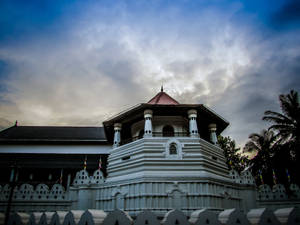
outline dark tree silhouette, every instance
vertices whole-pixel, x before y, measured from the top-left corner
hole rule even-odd
[[[252,173],[254,176],[258,185],[261,182],[259,178],[260,170],[262,174],[266,183],[268,183],[272,182],[272,180],[270,174],[272,174],[272,158],[274,154],[276,147],[276,137],[274,134],[274,132],[266,130],[262,130],[260,134],[254,133],[250,135],[249,136],[250,141],[247,142],[244,148],[245,153],[246,152],[256,152],[256,154],[250,161],[250,165]]]
[[[295,158],[299,163],[299,152],[297,152],[300,146],[300,108],[299,97],[297,91],[291,90],[289,94],[285,95],[281,94],[279,98],[282,113],[275,112],[271,111],[266,111],[263,120],[268,121],[273,123],[269,129],[276,132],[279,139],[283,145],[288,145],[289,147],[291,156]]]
[[[300,109],[299,96],[297,92],[292,89],[289,94],[285,95],[283,94],[279,95],[279,100],[281,108],[282,113],[270,111],[266,111],[263,120],[271,122],[272,124],[269,129],[274,131],[277,135],[278,139],[280,143],[277,148],[273,158],[273,163],[281,172],[282,182],[288,184],[286,176],[284,177],[283,171],[287,169],[290,171],[291,177],[292,182],[299,184],[300,178],[298,175],[298,171],[300,171],[300,118]]]
[[[237,148],[236,145],[235,141],[233,140],[229,137],[224,137],[220,135],[219,137],[218,135],[218,143],[220,147],[224,150],[224,154],[226,159],[226,163],[229,169],[233,169],[240,173],[242,171],[247,167],[249,160],[246,156],[243,156],[240,152],[239,154],[240,148]]]

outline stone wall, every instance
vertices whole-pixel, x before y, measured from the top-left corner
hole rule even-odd
[[[174,209],[166,213],[163,217],[159,217],[154,213],[150,211],[143,211],[133,218],[126,212],[118,209],[106,214],[103,210],[92,210],[90,209],[85,211],[81,210],[62,211],[52,212],[46,212],[42,213],[36,212],[29,214],[20,212],[12,214],[9,218],[8,225],[161,225],[203,225],[205,224],[218,225],[289,225],[300,224],[300,208],[284,208],[273,211],[263,208],[253,209],[246,214],[236,209],[228,209],[221,212],[217,213],[204,209],[195,211],[188,215],[179,210]],[[0,214],[0,225],[4,224],[4,214]]]
[[[60,210],[65,211],[73,209],[77,210],[94,209],[101,209],[107,212],[110,212],[117,208],[128,212],[131,216],[135,216],[145,209],[150,210],[161,216],[174,208],[188,214],[203,208],[218,211],[229,208],[238,208],[244,211],[257,207],[265,207],[274,210],[280,208],[300,207],[300,192],[299,187],[295,184],[291,184],[289,188],[291,191],[288,193],[283,185],[279,184],[272,187],[265,185],[259,186],[256,191],[249,191],[249,187],[253,187],[254,181],[249,171],[245,171],[240,175],[234,171],[230,171],[229,176],[231,177],[233,185],[226,185],[213,181],[207,182],[204,180],[198,181],[196,180],[189,183],[180,181],[176,182],[163,180],[161,181],[143,180],[131,181],[125,184],[107,184],[100,170],[96,170],[90,174],[85,170],[77,171],[76,176],[69,190],[65,190],[60,184],[56,184],[51,187],[44,184],[39,184],[35,187],[29,184],[22,184],[16,187],[13,194],[11,211],[14,212],[18,211],[31,212],[43,209],[43,211],[53,211]],[[7,184],[0,187],[0,212],[4,212],[6,208],[11,187]],[[243,199],[244,205],[240,204]]]

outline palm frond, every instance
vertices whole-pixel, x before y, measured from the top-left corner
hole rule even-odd
[[[280,105],[282,110],[285,115],[291,118],[293,118],[296,116],[295,113],[295,112],[299,110],[299,103],[298,94],[296,91],[292,90],[291,90],[289,94],[285,95],[280,95],[279,97]]]
[[[266,121],[278,123],[289,124],[289,123],[293,123],[293,120],[286,116],[279,113],[270,111],[267,111],[263,114],[267,115],[262,118],[262,119]]]

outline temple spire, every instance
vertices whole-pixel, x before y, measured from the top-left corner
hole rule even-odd
[[[165,92],[164,92],[163,88],[163,84],[161,87],[161,91],[155,96],[150,100],[146,103],[150,104],[154,104],[171,105],[177,105],[179,104],[176,100],[171,97]]]

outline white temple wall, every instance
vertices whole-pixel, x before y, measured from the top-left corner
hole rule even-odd
[[[146,209],[150,209],[159,213],[164,213],[173,208],[177,208],[184,211],[189,212],[205,207],[214,210],[221,210],[225,208],[251,208],[255,207],[255,202],[249,202],[244,206],[243,197],[246,197],[248,189],[255,192],[255,185],[235,184],[229,175],[223,152],[220,148],[199,138],[183,137],[148,137],[118,147],[111,150],[108,160],[108,177],[102,187],[99,187],[98,195],[96,199],[98,208],[106,211],[110,211],[116,208],[128,211],[133,214]],[[176,154],[169,154],[169,148],[171,143],[176,144]]]
[[[240,190],[240,197],[244,200],[243,203],[240,208],[242,210],[247,211],[251,208],[257,207],[257,202],[256,198],[257,196],[256,191],[257,193],[256,188],[249,188],[249,185],[246,185],[245,187]]]
[[[198,179],[202,177],[213,177],[216,179],[229,180],[228,171],[222,149],[219,148],[201,139],[197,138],[182,137],[178,138],[162,137],[155,137],[153,138],[144,138],[127,144],[111,150],[109,158],[109,163],[108,167],[109,175],[107,182],[119,180],[124,180],[133,179],[146,176],[159,178],[166,176],[166,180],[169,177],[197,177]],[[169,148],[167,144],[174,141],[178,147],[178,155],[168,155]]]
[[[299,194],[299,187],[294,184],[290,184],[290,190],[293,190],[293,195],[289,196],[285,194],[284,186],[280,184],[274,185],[272,188],[266,184],[260,186],[257,193],[254,184],[249,182],[249,174],[243,172],[239,177],[231,178],[231,182],[222,182],[211,179],[185,179],[175,181],[151,178],[114,182],[109,183],[105,182],[98,169],[94,172],[92,177],[84,170],[80,170],[69,190],[65,191],[61,185],[56,184],[50,188],[44,184],[39,184],[34,188],[28,184],[23,184],[15,188],[12,205],[12,211],[24,211],[28,212],[37,211],[47,211],[91,208],[96,209],[102,209],[109,212],[117,208],[129,211],[131,215],[136,215],[140,210],[150,209],[161,215],[163,213],[174,208],[180,209],[186,213],[203,208],[209,208],[216,211],[228,208],[237,208],[246,212],[250,209],[256,207],[266,207],[270,209],[276,209],[284,207],[300,207]],[[0,186],[0,211],[5,211],[7,204],[10,187],[8,185]]]
[[[243,204],[241,196],[241,189],[236,187],[227,186],[209,181],[197,182],[168,182],[142,181],[132,182],[120,185],[114,184],[104,187],[99,187],[98,195],[96,198],[97,208],[106,211],[111,211],[117,208],[127,211],[133,215],[143,210],[148,209],[158,213],[164,213],[169,210],[176,208],[188,213],[194,210],[206,208],[219,211],[225,208],[240,208]],[[224,190],[227,190],[229,196],[224,195]]]

